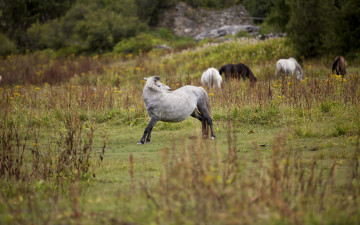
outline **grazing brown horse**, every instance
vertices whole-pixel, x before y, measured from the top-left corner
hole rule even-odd
[[[222,75],[222,73],[225,73],[225,79],[226,81],[230,78],[228,77],[236,77],[237,72],[236,69],[233,64],[228,64],[223,66],[222,66],[219,71],[219,74]]]
[[[346,73],[347,62],[343,56],[337,56],[334,61],[332,67],[332,72],[335,71],[336,71],[336,75],[341,75],[343,78]]]
[[[240,63],[235,65],[233,64],[228,64],[221,67],[219,71],[220,75],[223,73],[225,73],[225,80],[228,80],[229,77],[240,79],[241,78],[243,78],[244,81],[247,77],[250,81],[251,85],[255,85],[254,84],[257,80],[253,73],[249,68],[249,67],[244,64]]]
[[[239,64],[234,65],[236,69],[238,78],[242,77],[244,81],[247,77],[250,81],[251,85],[255,85],[254,84],[257,80],[253,73],[248,66],[244,65],[246,64],[239,63]]]

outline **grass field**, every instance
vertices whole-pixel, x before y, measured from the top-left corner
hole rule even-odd
[[[4,77],[0,93],[0,132],[1,136],[0,169],[0,224],[360,224],[360,178],[359,174],[360,92],[359,65],[350,61],[345,78],[330,74],[330,59],[304,60],[302,64],[306,79],[299,82],[290,77],[282,80],[273,77],[276,59],[291,56],[292,50],[285,38],[263,41],[236,39],[224,43],[204,44],[196,48],[171,53],[151,52],[145,55],[117,57],[112,56],[72,57],[65,59],[51,59],[46,53],[24,56],[11,56],[0,62],[0,68]],[[254,88],[248,82],[234,80],[225,84],[221,90],[209,89],[216,140],[201,139],[201,123],[193,118],[174,124],[160,122],[155,126],[150,144],[136,146],[149,120],[142,99],[143,78],[153,74],[160,75],[165,83],[175,89],[186,84],[200,85],[200,75],[209,67],[219,68],[223,63],[244,62],[250,66],[258,80]]]

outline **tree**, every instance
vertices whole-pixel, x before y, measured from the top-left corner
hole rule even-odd
[[[273,26],[279,30],[283,32],[287,31],[286,30],[286,26],[288,23],[290,16],[290,7],[287,1],[288,0],[273,0],[273,3],[266,18],[265,22]]]
[[[138,8],[138,16],[141,20],[146,22],[150,25],[152,26],[157,24],[159,20],[159,17],[164,10],[172,7],[176,5],[179,1],[177,0],[170,0],[166,1],[160,0],[135,0],[135,2]]]
[[[71,6],[74,0],[0,0],[0,32],[4,33],[11,39],[15,41],[18,46],[24,47],[27,42],[27,37],[25,31],[34,23],[38,22],[43,23],[50,20],[57,18],[63,15]]]
[[[286,26],[286,30],[290,38],[293,42],[298,56],[313,57],[319,55],[322,51],[323,53],[324,41],[326,38],[328,30],[331,29],[332,21],[331,12],[334,12],[335,8],[334,1],[332,0],[290,0],[290,18],[288,23]]]
[[[330,55],[347,55],[351,57],[360,57],[360,1],[356,0],[275,0],[270,13],[265,21],[274,26],[287,33],[289,37],[294,44],[297,56],[312,57],[325,54]]]

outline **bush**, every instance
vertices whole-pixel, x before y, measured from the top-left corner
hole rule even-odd
[[[31,49],[44,49],[46,48],[59,49],[65,46],[65,39],[62,30],[62,25],[59,21],[55,20],[44,24],[36,23],[32,24],[32,26],[28,29],[27,34],[28,35]]]
[[[77,54],[84,52],[98,52],[111,51],[116,43],[126,38],[133,37],[140,31],[145,32],[149,29],[145,23],[141,23],[137,17],[131,16],[135,13],[134,4],[131,0],[127,1],[102,3],[89,1],[89,3],[80,1],[73,7],[61,18],[43,23],[36,22],[28,29],[27,34],[29,38],[29,48],[36,50],[50,48],[58,50],[65,49],[62,53],[68,52]]]
[[[143,51],[147,51],[151,50],[154,45],[153,38],[152,36],[148,34],[143,33],[135,37],[120,41],[118,44],[116,44],[114,48],[114,52],[121,54],[133,53],[138,54]]]
[[[0,54],[1,56],[5,56],[16,52],[16,45],[11,41],[4,35],[0,33]]]

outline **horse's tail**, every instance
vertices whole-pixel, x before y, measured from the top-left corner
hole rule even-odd
[[[205,100],[205,107],[206,105],[205,109],[202,107],[201,107],[210,118],[212,118],[211,108],[210,103],[209,97],[206,91],[202,88],[202,99]],[[209,125],[206,120],[203,120],[203,122],[205,126],[205,130],[203,135],[208,136],[209,132],[210,128],[209,130]],[[203,115],[205,119],[206,116],[207,115]],[[201,111],[200,112],[201,114]]]
[[[276,63],[275,76],[276,79],[278,75],[278,74],[281,70],[281,65],[279,61]]]
[[[340,58],[340,63],[339,61],[340,65],[340,69],[341,73],[342,76],[346,75],[346,72],[347,62],[343,56],[340,56],[342,57],[338,57]]]
[[[213,85],[212,87],[216,87],[215,86],[218,88],[222,88],[221,87],[222,78],[218,71],[214,68],[212,71],[212,75],[211,73],[213,82],[212,86]]]
[[[337,56],[334,61],[332,67],[332,72],[335,70],[337,70],[337,68],[340,62],[340,58],[341,57]]]

